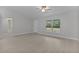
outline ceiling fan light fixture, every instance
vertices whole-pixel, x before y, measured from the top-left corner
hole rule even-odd
[[[46,11],[51,10],[49,6],[40,6],[38,7],[41,11],[42,12],[48,12]]]
[[[43,8],[42,11],[43,12],[47,11]]]
[[[45,12],[47,8],[47,6],[41,6],[42,13],[43,12]]]

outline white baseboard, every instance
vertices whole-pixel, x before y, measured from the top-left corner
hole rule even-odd
[[[74,40],[79,40],[79,39],[74,37],[70,37],[58,35],[53,35],[44,33],[36,32],[32,32],[30,33],[23,33],[12,35],[13,36],[18,36],[30,34],[35,34],[35,33],[48,36],[61,38]]]
[[[29,33],[23,33],[11,35],[9,36],[19,36],[29,34],[35,34],[35,33],[47,36],[60,38],[68,39],[75,40],[79,40],[78,38],[70,37],[63,36],[57,35],[53,35],[44,33],[36,32],[33,32]],[[2,37],[1,35],[0,38]]]
[[[19,36],[23,35],[32,34],[34,32],[31,32],[27,33],[22,33],[11,35],[14,36]]]
[[[61,38],[74,40],[79,40],[78,38],[73,37],[69,37],[57,35],[54,35],[43,33],[38,32],[38,34],[39,34],[52,37]]]
[[[27,34],[32,34],[32,32],[30,33],[22,33],[14,34],[10,34],[6,33],[2,35],[0,35],[0,38],[6,37],[10,37],[19,36]]]

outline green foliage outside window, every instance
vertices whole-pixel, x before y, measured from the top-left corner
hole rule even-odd
[[[55,30],[60,29],[60,19],[56,19],[52,20],[47,20],[46,27],[48,29],[52,31]]]
[[[60,20],[58,19],[54,20],[53,21],[53,28],[60,28]]]

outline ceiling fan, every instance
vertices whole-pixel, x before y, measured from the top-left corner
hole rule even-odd
[[[47,6],[40,6],[39,9],[43,12],[47,12],[49,10],[53,10],[49,8],[51,7]]]

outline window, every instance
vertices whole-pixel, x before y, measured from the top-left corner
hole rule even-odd
[[[55,19],[53,20],[47,20],[46,25],[46,27],[47,31],[52,32],[59,32],[60,30],[60,19]]]

